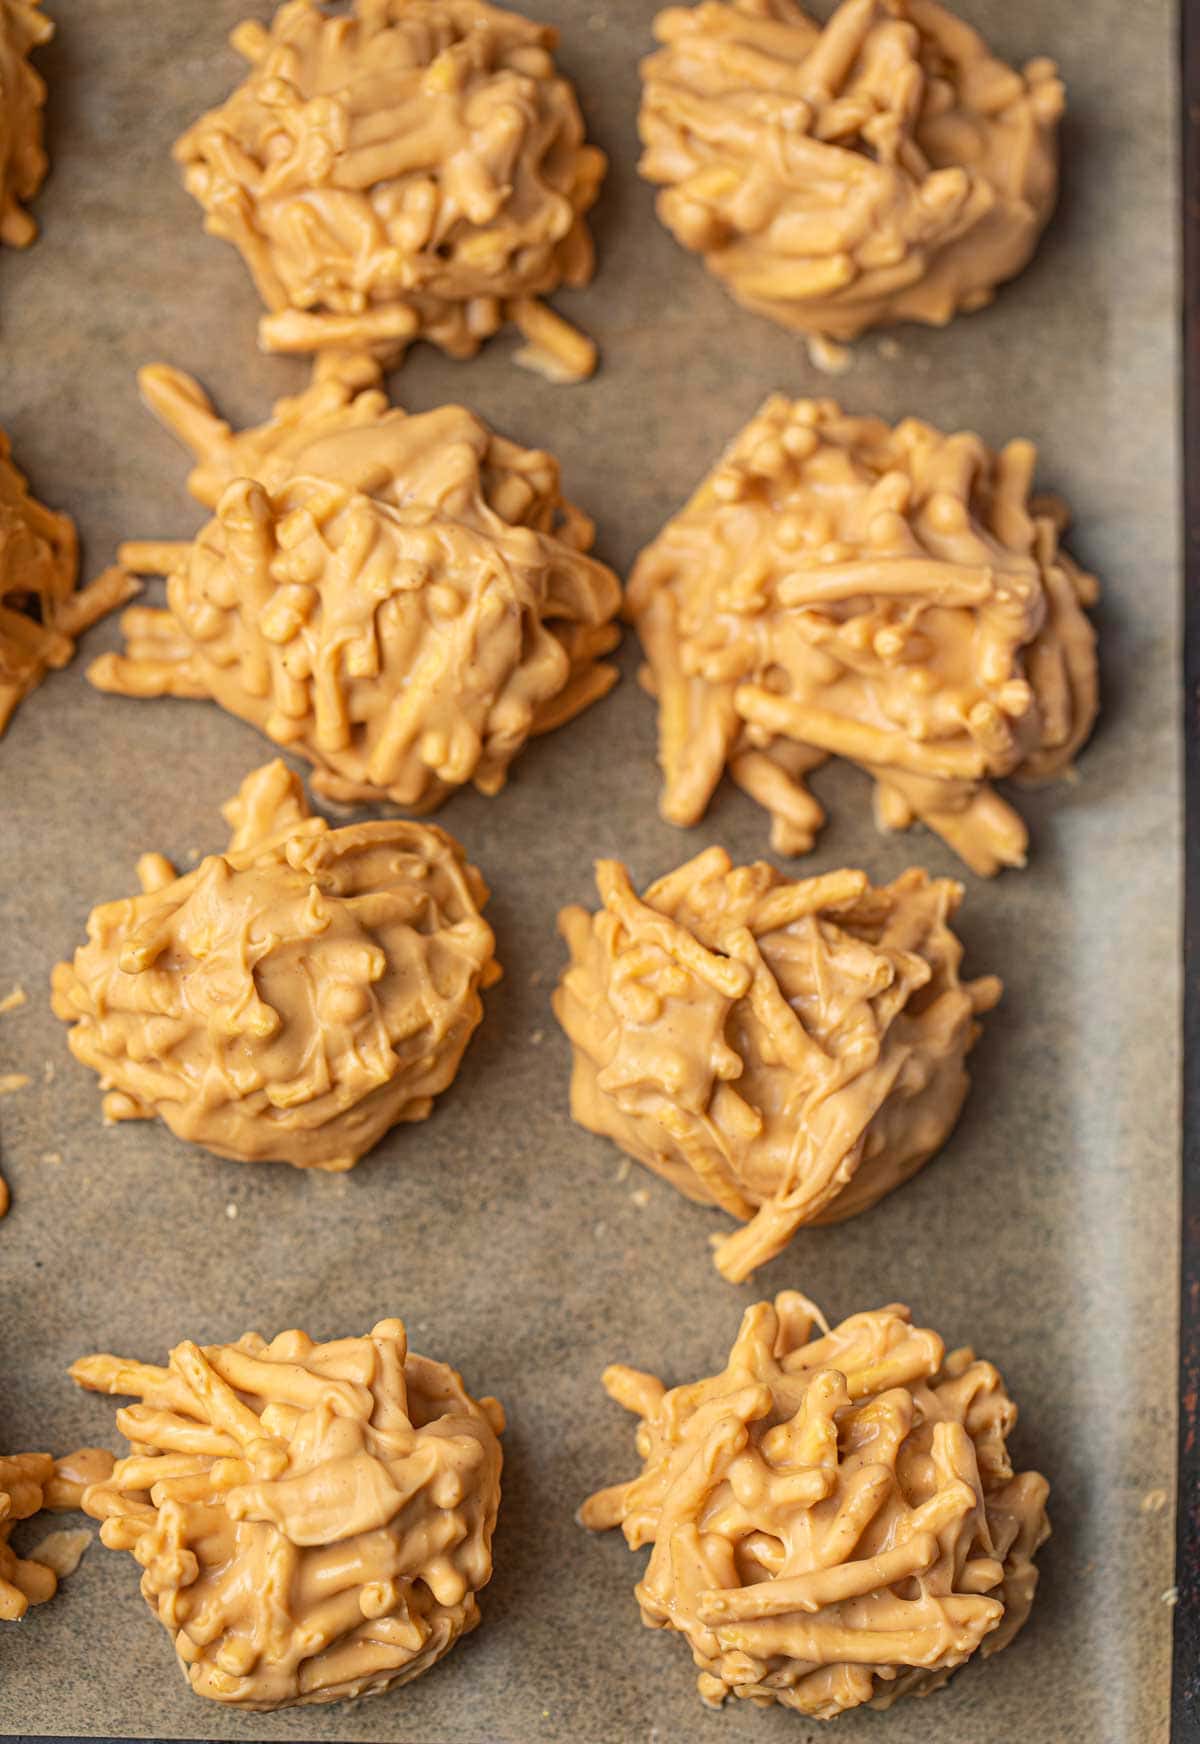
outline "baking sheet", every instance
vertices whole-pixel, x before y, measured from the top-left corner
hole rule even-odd
[[[0,1102],[0,1160],[15,1202],[0,1230],[0,1445],[12,1450],[111,1440],[111,1407],[66,1380],[74,1356],[103,1348],[158,1360],[169,1343],[296,1326],[331,1337],[400,1313],[416,1348],[453,1363],[509,1409],[504,1496],[482,1628],[417,1685],[362,1706],[243,1717],[191,1696],[138,1592],[133,1559],[94,1547],[54,1601],[0,1632],[0,1727],[4,1732],[411,1741],[806,1740],[821,1728],[780,1710],[702,1711],[685,1647],[640,1626],[631,1590],[642,1563],[615,1533],[593,1541],[572,1520],[587,1491],[633,1472],[632,1422],[600,1392],[602,1366],[620,1357],[679,1382],[720,1365],[747,1301],[798,1285],[837,1315],[895,1299],[1000,1364],[1022,1408],[1015,1455],[1051,1476],[1054,1529],[1034,1617],[1015,1647],[928,1700],[838,1721],[838,1742],[1159,1744],[1168,1728],[1176,1275],[1178,828],[1173,19],[1169,0],[960,1],[1009,58],[1054,54],[1070,86],[1065,202],[1034,266],[987,311],[940,333],[903,329],[893,358],[868,338],[838,383],[816,374],[800,342],[736,308],[652,220],[651,193],[634,175],[635,60],[649,45],[650,0],[547,0],[596,138],[615,160],[595,222],[602,268],[592,288],[559,304],[601,341],[603,372],[585,388],[557,389],[512,367],[506,339],[466,366],[420,349],[392,385],[412,410],[462,398],[512,437],[559,453],[570,493],[598,518],[601,554],[622,572],[769,390],[838,394],[850,408],[1039,439],[1042,480],[1073,502],[1076,556],[1101,575],[1105,717],[1074,786],[1020,801],[1034,833],[1031,870],[969,885],[962,921],[971,972],[1001,972],[1009,991],[974,1058],[974,1090],[958,1135],[918,1180],[848,1226],[807,1232],[742,1290],[720,1282],[706,1249],[720,1216],[689,1204],[568,1119],[568,1050],[547,1003],[562,957],[553,915],[565,901],[592,902],[591,859],[619,853],[642,884],[712,840],[744,859],[767,853],[766,817],[727,790],[698,831],[681,834],[657,819],[653,708],[635,685],[632,645],[619,690],[577,723],[530,748],[498,800],[460,794],[440,815],[486,872],[505,975],[457,1082],[425,1125],[397,1130],[348,1177],[208,1160],[153,1124],[102,1127],[95,1077],[74,1063],[45,997],[51,964],[79,943],[92,904],[133,890],[136,856],[157,847],[185,866],[226,839],[216,808],[270,752],[255,732],[209,705],[107,699],[85,685],[83,661],[117,640],[111,621],[22,708],[0,747],[0,994],[19,983],[30,1003],[0,1020],[0,1070],[28,1072],[31,1087]],[[51,84],[52,178],[36,205],[44,235],[29,254],[0,258],[0,417],[41,497],[78,517],[93,573],[123,536],[187,536],[202,518],[182,489],[188,460],[137,405],[134,368],[160,358],[197,373],[235,424],[255,420],[305,380],[304,364],[255,354],[256,299],[237,255],[206,236],[168,158],[169,142],[236,77],[225,32],[260,0],[52,0],[60,34],[39,61]],[[957,874],[952,855],[931,836],[876,837],[864,779],[842,767],[816,778],[834,818],[804,872],[860,863],[881,881],[914,861]]]

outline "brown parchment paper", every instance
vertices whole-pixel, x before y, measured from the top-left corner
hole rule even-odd
[[[171,1342],[301,1326],[317,1337],[361,1331],[382,1315],[403,1315],[415,1348],[451,1362],[508,1408],[504,1498],[482,1628],[417,1685],[359,1707],[242,1718],[190,1696],[137,1590],[134,1564],[95,1545],[54,1601],[0,1634],[0,1731],[258,1739],[405,1739],[409,1744],[816,1739],[821,1729],[781,1710],[703,1713],[685,1650],[640,1626],[631,1589],[641,1565],[616,1534],[593,1541],[572,1520],[582,1496],[635,1467],[630,1422],[600,1392],[601,1367],[620,1357],[677,1381],[713,1371],[748,1300],[799,1285],[837,1315],[895,1299],[1000,1364],[1022,1410],[1014,1451],[1051,1477],[1054,1527],[1033,1619],[1015,1647],[928,1700],[836,1722],[837,1743],[1160,1744],[1167,1727],[1176,1260],[1177,628],[1173,63],[1170,0],[960,0],[1008,58],[1055,55],[1070,87],[1065,202],[1033,267],[984,314],[859,345],[852,371],[834,384],[814,371],[800,341],[737,309],[652,219],[652,192],[635,178],[636,59],[650,47],[651,0],[546,0],[597,140],[615,160],[596,218],[601,267],[593,287],[559,304],[601,342],[604,366],[592,384],[563,390],[513,368],[507,339],[462,366],[419,348],[394,384],[414,410],[459,397],[513,437],[559,453],[568,491],[599,519],[599,554],[623,571],[768,391],[836,393],[852,408],[1040,440],[1042,480],[1074,503],[1076,556],[1101,575],[1105,717],[1074,786],[1020,802],[1033,827],[1031,870],[969,885],[962,921],[970,972],[1000,972],[1008,991],[972,1061],[975,1087],[957,1137],[915,1182],[847,1226],[806,1231],[746,1290],[714,1276],[703,1237],[720,1223],[569,1122],[566,1047],[547,1003],[562,958],[554,911],[592,896],[592,856],[619,854],[642,884],[712,839],[744,859],[767,854],[765,817],[727,790],[701,828],[685,836],[657,820],[653,709],[631,679],[575,725],[528,748],[500,799],[460,795],[439,815],[487,873],[504,978],[455,1085],[425,1125],[398,1130],[348,1177],[221,1163],[182,1146],[158,1123],[104,1129],[95,1077],[74,1064],[46,999],[50,965],[76,945],[93,902],[132,891],[137,854],[158,847],[185,865],[225,840],[216,807],[269,752],[262,738],[209,704],[115,701],[85,685],[82,662],[117,640],[112,621],[86,636],[79,660],[24,703],[0,748],[0,994],[19,983],[30,1002],[0,1020],[0,1071],[29,1073],[30,1087],[0,1101],[0,1147],[14,1208],[0,1228],[0,1444],[58,1450],[111,1437],[111,1407],[68,1383],[67,1363],[96,1348],[157,1358]],[[255,354],[256,295],[235,252],[207,238],[167,156],[171,140],[237,76],[225,32],[264,0],[52,0],[59,35],[45,53],[52,173],[35,207],[43,235],[30,252],[0,259],[0,416],[40,497],[78,517],[92,574],[124,535],[188,535],[202,518],[182,489],[188,462],[136,403],[134,368],[160,358],[200,375],[228,418],[246,423],[305,379],[305,365]],[[954,876],[962,869],[928,834],[877,838],[864,777],[836,768],[817,777],[834,819],[804,870],[861,864],[882,881],[915,860]]]

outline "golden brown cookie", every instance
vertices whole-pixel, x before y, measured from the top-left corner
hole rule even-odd
[[[54,23],[40,10],[41,0],[0,0],[0,243],[25,248],[37,236],[37,225],[23,205],[34,198],[46,175],[48,162],[43,145],[43,109],[46,98],[46,84],[28,60],[29,53],[54,35]]]
[[[129,599],[138,586],[126,572],[112,568],[77,593],[78,553],[76,530],[71,517],[48,509],[30,494],[25,477],[12,462],[9,438],[0,430],[0,735],[4,731],[19,702],[42,681],[47,672],[65,666],[75,653],[75,638],[105,613]]]
[[[567,907],[558,921],[572,955],[554,999],[554,1010],[574,1047],[571,1113],[587,1129],[606,1135],[693,1200],[719,1206],[748,1225],[715,1243],[715,1264],[734,1283],[779,1253],[800,1225],[840,1221],[868,1208],[915,1173],[943,1145],[958,1118],[969,1082],[964,1062],[980,1031],[975,1018],[995,1005],[1002,988],[995,976],[964,983],[958,978],[962,948],[951,928],[962,886],[912,869],[887,887],[873,888],[862,872],[843,871],[794,882],[763,862],[735,869],[722,849],[713,847],[636,895],[620,862],[597,862],[600,913]]]
[[[253,773],[224,811],[233,829],[229,847],[183,877],[158,853],[138,861],[143,894],[98,906],[88,921],[89,942],[53,971],[53,1008],[67,1024],[74,1056],[100,1074],[107,1120],[162,1117],[175,1134],[227,1158],[347,1170],[395,1124],[425,1119],[455,1074],[482,1013],[480,990],[498,979],[493,933],[481,914],[488,889],[455,840],[436,826],[391,819],[334,829],[310,815],[300,781],[278,761]]]
[[[502,1408],[494,1398],[472,1399],[454,1369],[408,1351],[403,1322],[390,1318],[366,1335],[317,1344],[300,1331],[283,1332],[269,1344],[254,1332],[226,1345],[178,1344],[163,1368],[102,1354],[75,1362],[70,1373],[85,1389],[139,1399],[117,1412],[117,1426],[133,1446],[108,1479],[84,1492],[85,1511],[100,1521],[103,1544],[131,1552],[143,1570],[140,1590],[170,1635],[189,1685],[198,1694],[252,1711],[336,1701],[384,1691],[421,1675],[480,1621],[476,1595],[492,1576],[491,1542],[500,1496]]]
[[[90,1538],[90,1533],[49,1534],[27,1559],[17,1555],[9,1542],[13,1527],[45,1510],[63,1513],[80,1509],[85,1487],[104,1479],[112,1472],[112,1455],[101,1449],[84,1448],[58,1461],[45,1452],[0,1456],[0,1621],[19,1621],[31,1605],[43,1604],[56,1593],[60,1574],[71,1573]]]
[[[1042,57],[1018,72],[995,58],[975,30],[933,0],[843,0],[823,26],[791,0],[705,0],[693,8],[669,7],[654,22],[662,48],[642,65],[641,174],[662,188],[656,203],[662,222],[747,306],[789,327],[827,338],[849,340],[871,326],[908,319],[939,325],[990,302],[995,287],[1024,268],[1054,207],[1057,188],[1057,131],[1065,100],[1054,63]]]
[[[207,230],[239,247],[269,312],[260,323],[260,342],[268,350],[305,352],[363,346],[394,362],[415,339],[426,338],[454,357],[469,357],[506,322],[514,322],[530,342],[520,359],[558,380],[581,380],[595,368],[595,346],[537,300],[563,285],[580,286],[592,277],[595,256],[584,216],[595,201],[606,167],[605,155],[587,143],[574,89],[554,68],[555,30],[476,0],[356,0],[348,14],[331,15],[311,0],[287,0],[266,28],[248,21],[232,37],[251,70],[226,102],[193,125],[174,147],[188,188],[205,209]]]
[[[646,1625],[681,1632],[693,1654],[702,1700],[716,1707],[730,1694],[826,1720],[864,1703],[884,1709],[905,1693],[927,1694],[976,1652],[985,1657],[1008,1645],[1026,1620],[1038,1583],[1034,1555],[1048,1535],[1046,1480],[1036,1472],[1013,1473],[1007,1443],[1018,1413],[997,1370],[966,1347],[946,1355],[937,1333],[912,1326],[909,1309],[895,1305],[853,1316],[831,1330],[808,1299],[790,1291],[747,1309],[724,1372],[669,1391],[652,1375],[616,1364],[603,1375],[609,1395],[639,1417],[640,1476],[591,1496],[579,1518],[594,1530],[620,1525],[631,1548],[654,1547],[635,1593]]]
[[[658,698],[663,817],[686,826],[701,818],[724,770],[772,815],[772,845],[779,853],[806,853],[825,815],[804,780],[829,755],[850,759],[875,778],[877,822],[887,831],[924,821],[980,875],[1025,863],[1028,834],[1020,817],[991,784],[1002,777],[1038,783],[1065,774],[1091,730],[1099,704],[1094,632],[1086,613],[1099,589],[1059,545],[1069,518],[1061,502],[1031,495],[1038,452],[1025,440],[996,452],[970,433],[946,434],[913,418],[891,428],[879,419],[849,416],[834,401],[795,401],[775,395],[741,431],[689,502],[639,557],[626,600],[647,656],[646,684]]]
[[[161,368],[142,372],[145,397],[198,454],[191,489],[217,513],[192,544],[137,543],[121,547],[122,562],[147,571],[167,569],[169,611],[136,609],[124,614],[127,651],[95,662],[88,675],[100,688],[132,695],[208,696],[314,764],[313,788],[341,802],[390,801],[427,812],[465,782],[494,795],[529,737],[561,725],[609,691],[618,672],[602,658],[618,641],[619,582],[608,568],[586,555],[595,536],[592,522],[562,496],[557,462],[495,435],[470,412],[454,406],[412,416],[388,405],[369,358],[329,359],[306,394],[281,402],[269,424],[234,437],[191,379]]]

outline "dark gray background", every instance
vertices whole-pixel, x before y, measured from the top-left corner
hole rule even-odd
[[[92,904],[133,890],[137,854],[158,847],[185,865],[226,839],[216,808],[271,750],[252,730],[209,705],[105,699],[84,683],[83,661],[117,640],[113,622],[90,633],[80,660],[24,704],[0,747],[0,995],[19,982],[31,1003],[0,1021],[0,1071],[28,1071],[32,1086],[0,1103],[1,1160],[15,1203],[0,1231],[0,1445],[13,1449],[109,1439],[109,1403],[73,1390],[65,1366],[93,1348],[159,1358],[169,1343],[300,1325],[317,1337],[352,1332],[399,1312],[416,1348],[452,1362],[509,1409],[504,1500],[483,1627],[426,1679],[363,1707],[240,1717],[189,1695],[140,1596],[133,1560],[94,1547],[56,1600],[0,1633],[0,1729],[172,1737],[558,1741],[806,1740],[822,1728],[780,1711],[702,1710],[684,1645],[640,1628],[631,1589],[641,1565],[616,1534],[593,1541],[571,1519],[584,1493],[635,1470],[631,1423],[599,1389],[604,1363],[623,1357],[677,1382],[719,1366],[747,1301],[795,1284],[838,1315],[892,1299],[999,1363],[1023,1409],[1015,1453],[1051,1476],[1054,1529],[1034,1618],[1014,1648],[927,1701],[838,1721],[838,1744],[1160,1743],[1167,1729],[1171,1501],[1175,1359],[1177,875],[1174,87],[1169,0],[961,1],[1009,58],[1054,54],[1070,88],[1065,202],[1034,266],[987,311],[940,333],[903,329],[893,358],[867,338],[843,380],[819,377],[797,340],[738,310],[657,225],[634,168],[635,60],[649,45],[650,3],[559,0],[563,63],[578,79],[593,135],[615,160],[595,222],[602,264],[594,286],[559,303],[601,342],[604,368],[591,385],[561,390],[512,368],[505,339],[465,366],[420,349],[392,385],[413,410],[461,397],[509,435],[560,454],[569,490],[599,521],[599,552],[622,572],[769,390],[838,395],[849,407],[1039,440],[1042,478],[1075,506],[1074,553],[1101,575],[1105,720],[1073,786],[1020,802],[1033,828],[1032,869],[986,884],[966,874],[967,969],[1002,973],[1009,990],[975,1057],[975,1087],[959,1135],[919,1180],[849,1226],[805,1233],[750,1288],[731,1289],[711,1269],[705,1237],[725,1220],[684,1201],[568,1120],[566,1047],[547,1004],[563,956],[552,920],[562,902],[591,899],[591,858],[617,852],[643,883],[713,839],[744,859],[767,853],[766,816],[731,792],[686,836],[657,820],[653,709],[631,678],[582,720],[528,750],[499,799],[460,795],[440,815],[486,872],[505,975],[457,1082],[426,1125],[398,1130],[347,1178],[215,1162],[151,1124],[103,1128],[95,1077],[74,1064],[45,998],[51,964],[79,943]],[[233,422],[253,421],[306,378],[303,364],[255,354],[256,299],[238,256],[206,236],[167,155],[174,136],[238,76],[224,39],[247,0],[51,0],[60,34],[39,60],[51,82],[52,177],[35,207],[44,233],[31,252],[0,258],[0,418],[43,499],[77,516],[92,574],[124,536],[186,536],[202,518],[183,490],[187,458],[137,405],[135,367],[159,358],[197,373]],[[860,863],[882,880],[914,861],[956,874],[954,857],[930,836],[876,837],[865,779],[839,768],[817,778],[835,817],[803,871]]]

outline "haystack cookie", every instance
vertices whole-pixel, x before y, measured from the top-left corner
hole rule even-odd
[[[706,1705],[719,1706],[729,1694],[825,1720],[863,1704],[886,1709],[902,1694],[928,1694],[975,1654],[986,1657],[1009,1645],[1029,1614],[1037,1584],[1036,1551],[1048,1535],[1046,1480],[1035,1471],[1014,1473],[1006,1443],[1018,1416],[998,1371],[966,1347],[947,1354],[937,1333],[916,1327],[902,1305],[854,1315],[830,1331],[812,1302],[790,1290],[747,1310],[724,1372],[669,1391],[652,1375],[617,1364],[603,1375],[609,1395],[639,1417],[640,1476],[591,1496],[579,1516],[593,1530],[620,1525],[631,1548],[654,1547],[636,1594],[644,1623],[683,1635],[699,1670],[698,1690]]]
[[[69,1512],[80,1510],[85,1488],[111,1475],[113,1456],[100,1448],[84,1448],[57,1461],[47,1452],[0,1456],[0,1621],[20,1621],[31,1605],[43,1604],[56,1593],[60,1577],[72,1573],[92,1536],[89,1531],[55,1531],[43,1538],[26,1558],[18,1555],[9,1542],[12,1531],[20,1522],[32,1519],[42,1511]]]
[[[500,1498],[502,1408],[494,1398],[473,1399],[452,1367],[409,1352],[402,1321],[388,1318],[365,1335],[316,1344],[301,1331],[285,1331],[269,1343],[253,1332],[225,1345],[178,1344],[164,1368],[107,1355],[86,1356],[72,1367],[73,1379],[91,1391],[137,1397],[116,1415],[133,1451],[83,1497],[107,1547],[131,1552],[143,1570],[140,1590],[170,1635],[189,1686],[198,1694],[251,1711],[337,1701],[382,1692],[425,1672],[479,1622],[477,1595],[492,1576],[491,1542]]]
[[[239,247],[269,311],[258,330],[264,349],[297,353],[364,345],[394,363],[414,340],[425,338],[455,357],[469,357],[506,322],[514,323],[528,341],[518,360],[564,382],[584,379],[596,368],[595,346],[539,300],[559,287],[587,284],[595,266],[585,215],[596,199],[606,166],[605,155],[587,143],[574,89],[554,68],[555,30],[476,0],[356,0],[349,13],[332,16],[311,0],[287,0],[266,28],[247,21],[232,36],[251,71],[227,101],[195,123],[174,147],[188,188],[205,209],[207,229]]]
[[[143,372],[145,396],[201,459],[191,489],[217,513],[192,544],[134,543],[120,549],[126,567],[168,572],[168,611],[137,609],[124,614],[127,652],[96,661],[88,675],[100,688],[125,694],[210,697],[313,763],[315,790],[342,803],[389,801],[427,812],[465,782],[494,795],[529,737],[566,723],[612,687],[618,671],[602,659],[616,644],[620,586],[613,572],[587,555],[595,536],[592,522],[562,496],[557,462],[495,435],[470,412],[454,406],[412,416],[389,406],[370,358],[327,359],[307,393],[281,403],[269,424],[234,437],[191,379],[161,368]]]
[[[493,935],[481,913],[488,889],[455,840],[436,826],[393,820],[334,828],[310,814],[299,780],[278,761],[250,775],[224,812],[233,829],[229,847],[181,878],[161,854],[145,854],[138,865],[143,894],[99,906],[88,920],[89,942],[53,971],[53,1010],[68,1024],[71,1052],[100,1075],[108,1121],[161,1117],[175,1134],[225,1157],[347,1170],[395,1124],[425,1119],[454,1076],[483,1011],[479,991],[499,978]]]
[[[49,509],[30,494],[26,478],[12,462],[9,438],[0,430],[0,735],[4,732],[19,702],[42,681],[48,671],[64,667],[75,653],[75,638],[104,614],[137,593],[137,583],[121,569],[111,569],[77,593],[78,553],[76,530],[70,516]]]
[[[40,10],[41,0],[0,0],[0,243],[25,248],[37,236],[37,225],[24,206],[35,196],[47,173],[48,161],[43,145],[43,109],[46,98],[46,84],[27,58],[32,50],[48,41],[54,33],[54,23]]]
[[[775,395],[740,433],[691,500],[637,559],[626,600],[647,656],[646,686],[658,697],[663,817],[684,826],[701,819],[724,770],[772,815],[772,847],[785,855],[808,852],[825,815],[804,781],[830,755],[848,758],[874,777],[878,825],[892,831],[923,821],[983,876],[1025,862],[1028,838],[1022,819],[991,785],[999,777],[1037,784],[1068,773],[1097,716],[1098,686],[1094,631],[1087,615],[1099,588],[1059,545],[1070,517],[1061,501],[1031,495],[1038,453],[1029,441],[1013,441],[997,453],[972,433],[946,434],[913,418],[891,428],[879,419],[849,416],[834,401],[795,401]]]
[[[944,1143],[958,1118],[969,1083],[964,1061],[979,1033],[977,1019],[1002,993],[996,977],[960,981],[961,946],[951,927],[962,887],[913,869],[887,887],[872,888],[862,872],[843,871],[794,882],[764,863],[735,868],[721,848],[711,848],[637,896],[620,862],[598,862],[599,914],[568,907],[558,921],[572,955],[554,999],[555,1012],[574,1046],[571,1113],[587,1129],[606,1135],[693,1200],[720,1206],[747,1226],[715,1242],[715,1263],[735,1283],[778,1254],[801,1225],[840,1221],[868,1208],[914,1174]]]
[[[656,207],[663,222],[745,306],[810,335],[842,341],[880,324],[911,320],[939,325],[991,301],[995,287],[1024,268],[1052,211],[1057,191],[1057,132],[1065,99],[1054,62],[1037,58],[1019,73],[994,57],[978,33],[933,0],[843,0],[823,27],[791,0],[705,0],[694,8],[670,7],[654,21],[662,48],[643,63],[642,175],[662,188]]]

